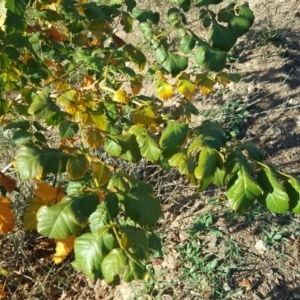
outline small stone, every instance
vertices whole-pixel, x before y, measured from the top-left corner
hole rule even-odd
[[[297,126],[300,126],[300,117],[297,117],[293,118],[293,119]]]
[[[282,131],[279,127],[275,126],[277,127],[273,127],[272,130],[273,134],[275,135],[279,135],[283,132]]]
[[[263,240],[258,240],[255,245],[255,249],[261,254],[263,254],[266,250],[267,252],[267,247],[265,245]]]

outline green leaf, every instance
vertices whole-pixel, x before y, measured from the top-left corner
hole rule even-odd
[[[233,30],[237,33],[238,37],[242,36],[243,35],[247,32],[248,32],[251,26],[251,23],[249,19],[242,17],[236,17],[236,16],[230,20],[228,24],[228,28]]]
[[[162,64],[166,59],[168,55],[168,54],[164,46],[162,46],[158,47],[155,51],[155,59],[158,64]]]
[[[6,131],[4,130],[17,129],[28,130],[30,127],[30,122],[27,120],[22,120],[20,121],[16,121],[12,122],[5,126],[4,126],[3,130]]]
[[[191,35],[185,35],[180,41],[179,45],[180,49],[184,54],[188,54],[192,51],[195,46],[196,42],[195,38]]]
[[[1,116],[5,115],[8,111],[8,102],[6,100],[2,99],[0,99],[0,116]]]
[[[82,193],[82,188],[87,185],[87,179],[85,178],[83,179],[74,181],[70,180],[67,185],[66,190],[67,195],[77,195],[81,193]]]
[[[264,157],[264,154],[259,150],[256,147],[251,141],[246,141],[240,146],[244,149],[246,149],[249,155],[249,157],[257,161],[263,161]]]
[[[85,3],[80,6],[83,8],[85,16],[90,20],[99,20],[104,22],[106,18],[106,16],[103,11],[101,7],[99,6],[94,2],[89,2],[91,3]]]
[[[289,178],[288,181],[285,181],[284,184],[287,193],[289,197],[289,209],[293,212],[297,214],[300,214],[300,179],[296,177],[292,177],[294,178]]]
[[[24,144],[27,142],[31,141],[33,136],[30,132],[22,130],[18,130],[20,131],[15,132],[12,138],[15,144],[19,145]]]
[[[188,65],[188,60],[186,57],[175,54],[168,51],[168,54],[166,58],[162,64],[162,67],[174,76],[178,75],[178,74],[186,69]]]
[[[215,21],[213,21],[212,27],[209,32],[210,36],[210,40],[211,39],[213,43],[213,47],[218,48],[219,50],[228,52],[235,44],[239,36],[236,31],[230,29],[219,24]]]
[[[249,173],[246,167],[242,165],[236,175],[232,177],[228,184],[226,195],[228,199],[228,205],[235,211],[239,212],[243,212],[252,205],[255,199],[263,194],[263,190],[260,187],[257,182],[255,182]]]
[[[102,277],[101,265],[104,258],[116,245],[117,243],[113,234],[109,226],[106,226],[95,232],[90,233],[86,233],[77,238],[76,238],[74,247],[75,259],[73,267],[79,271],[83,271],[85,275],[89,277],[93,280],[96,280]]]
[[[154,162],[158,160],[161,154],[161,150],[159,146],[153,138],[149,135],[138,135],[136,139],[139,145],[141,153],[142,156],[148,160],[152,162]]]
[[[159,16],[160,16],[158,12],[153,12],[150,10],[140,9],[136,7],[132,10],[132,14],[134,18],[141,22],[149,21],[154,24],[157,25],[159,21]]]
[[[165,129],[163,130],[159,143],[161,147],[163,156],[167,158],[171,157],[174,154],[180,149],[182,145],[185,141],[188,133],[188,124],[182,123],[178,123],[171,121],[170,121]]]
[[[192,161],[188,159],[185,153],[181,152],[180,152],[178,153],[177,153],[170,158],[169,161],[170,166],[174,167],[178,167],[179,172],[183,175],[192,176],[194,173],[195,169],[195,165]]]
[[[270,210],[276,213],[285,213],[288,208],[289,204],[289,198],[284,187],[280,183],[277,178],[276,174],[270,167],[266,167],[260,171],[258,175],[257,180],[259,184],[263,190],[263,195],[257,199],[263,204]]]
[[[145,190],[138,188],[132,188],[128,193],[124,193],[120,192],[118,193],[125,199],[121,202],[124,204],[125,210],[126,215],[136,222],[141,226],[145,226],[150,228],[156,226],[156,224],[161,215],[161,211],[159,199],[154,197],[150,194],[148,194]]]
[[[130,15],[126,12],[122,11],[121,13],[123,24],[123,28],[126,33],[128,33],[132,32],[133,20]]]
[[[136,140],[136,137],[132,134],[125,133],[122,135],[106,136],[106,138],[104,146],[105,150],[110,154],[114,156],[119,156],[124,159],[127,160],[135,161],[139,161],[141,157],[138,144]]]
[[[90,215],[89,220],[89,225],[92,232],[94,232],[100,229],[109,224],[110,220],[110,218],[107,212],[106,206],[104,202],[103,202],[101,203],[100,203],[95,211]]]
[[[60,109],[52,100],[49,95],[46,91],[43,91],[39,94],[37,94],[33,93],[32,97],[33,101],[28,110],[28,113],[31,114],[40,119],[44,119],[44,120],[51,116],[54,113],[61,113]]]
[[[217,168],[222,168],[223,164],[223,162],[219,152],[212,148],[206,146],[201,150],[198,161],[198,165],[195,170],[195,174],[196,178],[200,180],[199,185],[200,191],[202,191],[206,189],[212,181],[215,173],[217,170]]]
[[[138,263],[137,261],[129,260],[129,262],[125,269],[123,276],[123,279],[125,282],[129,282],[135,279],[139,279],[141,280],[145,279],[146,275],[147,275],[147,271],[143,265]]]
[[[207,6],[221,3],[224,0],[199,0],[196,4],[197,7]]]
[[[137,258],[142,260],[143,258],[144,260],[148,259],[149,245],[148,238],[146,232],[143,228],[139,228],[127,225],[123,226],[120,226],[121,243],[124,248],[129,249],[130,253],[134,255]]]
[[[239,12],[239,17],[243,17],[248,19],[250,21],[251,27],[253,23],[255,18],[253,13],[249,7],[247,3],[245,3],[241,5],[237,7],[237,8]]]
[[[198,65],[202,66],[207,69],[217,72],[223,70],[226,64],[226,61],[227,53],[213,48],[208,45],[200,45],[196,50],[194,56],[195,60]]]
[[[16,159],[16,168],[18,171],[22,179],[31,179],[36,177],[42,174],[43,172],[43,168],[40,160],[41,152],[39,148],[27,146],[23,146],[18,149]]]
[[[115,190],[119,191],[124,192],[126,193],[129,189],[130,187],[128,183],[124,180],[123,176],[120,175],[122,174],[116,173],[111,179],[109,183],[107,188],[111,190]]]
[[[60,239],[64,239],[73,234],[78,235],[81,231],[88,223],[88,218],[96,208],[98,204],[98,199],[97,195],[93,194],[84,194],[79,196],[69,196],[65,197],[63,201],[55,205],[51,206],[43,206],[38,210],[37,215],[37,229],[40,234],[47,236],[50,238]]]
[[[114,249],[110,251],[110,252],[103,260],[101,266],[102,272],[105,279],[108,284],[116,284],[120,282],[119,274],[122,270],[123,271],[127,263],[127,258],[123,249]]]
[[[68,120],[63,120],[59,125],[59,136],[63,139],[69,139],[73,137],[79,130],[79,128],[78,124]]]
[[[89,167],[89,162],[85,155],[78,154],[80,155],[72,156],[68,159],[68,160],[66,168],[68,174],[70,178],[70,179],[74,179],[74,180],[82,178],[83,176],[87,171]]]

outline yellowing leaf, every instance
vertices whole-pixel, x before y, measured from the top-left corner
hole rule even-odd
[[[131,85],[132,93],[134,96],[138,95],[140,91],[141,90],[143,85],[142,86],[143,77],[142,75],[138,75],[137,78],[135,78],[132,82],[131,80]]]
[[[110,169],[103,163],[101,162],[97,162],[99,163],[94,163],[92,168],[93,170],[93,171],[92,175],[97,186],[100,187],[106,185],[109,181],[111,177]]]
[[[84,74],[84,78],[83,82],[81,86],[84,87],[92,85],[95,81],[95,75],[92,75]]]
[[[3,289],[3,284],[0,283],[0,298],[5,298],[6,296],[6,294],[4,290]]]
[[[11,193],[17,185],[17,184],[16,180],[6,175],[1,172],[0,173],[0,185],[4,186],[4,187],[8,193]]]
[[[0,232],[4,234],[6,234],[12,230],[14,226],[14,215],[11,209],[10,208],[10,201],[6,198],[0,197]]]
[[[106,129],[105,115],[103,113],[97,112],[89,112],[90,117],[94,125],[99,129],[105,131]]]
[[[198,74],[196,75],[196,79],[200,88],[201,91],[203,95],[207,95],[211,93],[213,89],[214,83],[214,79],[207,73],[201,73],[203,74]]]
[[[116,91],[113,97],[113,100],[117,102],[124,103],[128,104],[130,102],[130,98],[128,96],[127,92],[124,90],[120,90]]]
[[[58,30],[55,26],[52,25],[49,29],[45,30],[45,32],[49,38],[55,41],[60,42],[58,41],[63,41],[65,38],[63,34],[59,31]]]
[[[54,262],[57,264],[61,263],[68,255],[73,249],[74,247],[75,235],[71,235],[65,239],[56,240],[56,251],[53,257]]]
[[[37,183],[37,188],[33,191],[37,197],[32,197],[34,198],[29,199],[29,205],[26,207],[23,220],[23,229],[26,230],[37,229],[37,222],[36,215],[40,207],[45,205],[50,206],[55,204],[61,201],[65,195],[62,191],[61,187],[59,186],[56,188],[51,187],[49,184],[43,183]]]
[[[103,144],[104,139],[99,130],[97,129],[88,129],[86,134],[87,136],[87,142],[88,144],[92,149],[96,149],[100,148]]]
[[[196,88],[197,88],[196,84],[192,82],[188,79],[179,79],[177,82],[177,86],[178,92],[184,95],[187,100],[191,100],[193,97],[195,93]]]
[[[152,107],[148,106],[143,106],[132,112],[132,117],[134,124],[139,125],[149,125],[154,122],[155,117],[155,113]]]
[[[161,80],[155,83],[155,87],[157,95],[164,100],[170,99],[173,95],[173,89],[172,85],[165,81]]]
[[[76,97],[76,92],[75,90],[71,90],[65,93],[61,96],[57,98],[57,102],[65,107],[66,112],[73,115],[78,111],[78,106],[76,102],[77,96]]]
[[[81,155],[74,156],[69,158],[67,164],[66,169],[70,179],[74,179],[74,180],[82,178],[87,171],[89,167],[89,162],[85,155],[79,154]]]
[[[219,72],[218,74],[217,72],[216,78],[218,82],[219,80],[219,83],[223,85],[224,89],[230,81],[228,73],[224,72]]]
[[[37,183],[37,187],[34,191],[34,194],[39,197],[44,199],[47,201],[53,201],[53,204],[61,201],[65,194],[64,194],[60,185],[56,188],[53,187],[46,183]]]

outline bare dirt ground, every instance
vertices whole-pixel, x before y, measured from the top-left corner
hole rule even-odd
[[[162,197],[164,214],[156,233],[164,240],[165,247],[159,252],[153,254],[150,280],[146,283],[123,284],[116,288],[110,288],[103,281],[91,282],[82,275],[74,271],[70,265],[72,256],[61,265],[54,265],[51,258],[55,246],[52,241],[38,236],[33,232],[24,232],[19,229],[6,236],[0,236],[0,267],[9,271],[9,276],[5,277],[0,274],[0,282],[4,284],[8,299],[111,299],[119,300],[142,299],[237,299],[252,300],[265,299],[269,300],[300,299],[300,263],[299,259],[300,239],[300,218],[292,214],[280,216],[269,213],[263,207],[255,206],[242,216],[235,215],[228,210],[222,196],[222,190],[213,190],[200,194],[195,194],[195,190],[176,175],[161,187],[162,178],[152,178],[159,183],[155,188]],[[249,113],[240,127],[238,138],[252,140],[265,154],[269,161],[280,167],[283,171],[300,175],[300,42],[300,4],[298,0],[251,0],[250,5],[256,17],[256,21],[248,35],[233,50],[233,70],[243,76],[241,82],[214,93],[208,97],[193,101],[198,108],[211,109],[221,108],[232,101],[237,99]],[[21,211],[23,199],[28,195],[20,193],[15,203]],[[13,156],[13,148],[8,148],[1,155]],[[31,191],[25,186],[26,194]]]

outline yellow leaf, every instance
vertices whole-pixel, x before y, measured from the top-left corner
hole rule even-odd
[[[96,127],[101,130],[105,131],[106,129],[105,115],[104,114],[100,112],[95,112],[95,111],[93,112],[89,112],[90,117],[92,121],[95,126]]]
[[[141,125],[149,125],[154,122],[155,117],[155,113],[152,107],[148,106],[143,106],[141,107],[140,107],[136,110],[132,112],[132,117],[134,124]]]
[[[119,90],[117,91],[116,91],[113,97],[113,100],[117,102],[129,104],[130,100],[130,98],[128,96],[127,92],[124,90]]]
[[[4,234],[6,234],[12,230],[14,226],[15,221],[14,220],[14,215],[11,209],[10,208],[10,201],[6,198],[0,197],[0,232]]]
[[[6,296],[6,294],[4,290],[3,289],[3,284],[0,283],[0,298],[5,298]]]
[[[223,85],[224,89],[230,81],[228,73],[224,72],[219,72],[218,74],[217,72],[216,78],[219,82],[219,83]]]
[[[54,262],[57,264],[61,263],[68,255],[73,249],[74,247],[74,242],[76,237],[73,235],[66,238],[67,239],[62,239],[56,240],[56,251],[53,257]]]
[[[177,84],[177,88],[179,93],[183,94],[187,100],[191,100],[193,97],[195,93],[196,88],[197,88],[196,84],[195,84],[188,79],[187,79],[181,78],[183,79],[178,79]]]
[[[161,80],[155,83],[155,87],[157,95],[164,100],[170,99],[173,95],[173,89],[172,85],[165,81]]]
[[[23,220],[23,229],[26,230],[36,229],[37,225],[36,214],[40,207],[46,205],[50,206],[55,204],[61,201],[65,195],[62,190],[61,186],[54,188],[49,185],[45,183],[37,183],[38,187],[34,190],[34,194],[38,197],[34,197],[28,200],[29,205],[26,207]]]
[[[6,175],[1,172],[0,173],[0,185],[4,186],[5,190],[9,193],[11,193],[17,185],[17,184],[16,180]]]
[[[99,187],[106,185],[109,181],[111,177],[110,169],[103,163],[102,162],[98,162],[93,164],[93,171],[92,175],[94,179],[96,185]]]
[[[103,144],[104,139],[99,130],[94,128],[92,129],[88,129],[86,134],[87,136],[87,142],[91,148],[92,149],[96,149],[100,148]]]
[[[196,81],[197,81],[201,91],[204,94],[202,95],[207,95],[211,93],[213,89],[214,85],[214,79],[207,73],[196,74]]]

